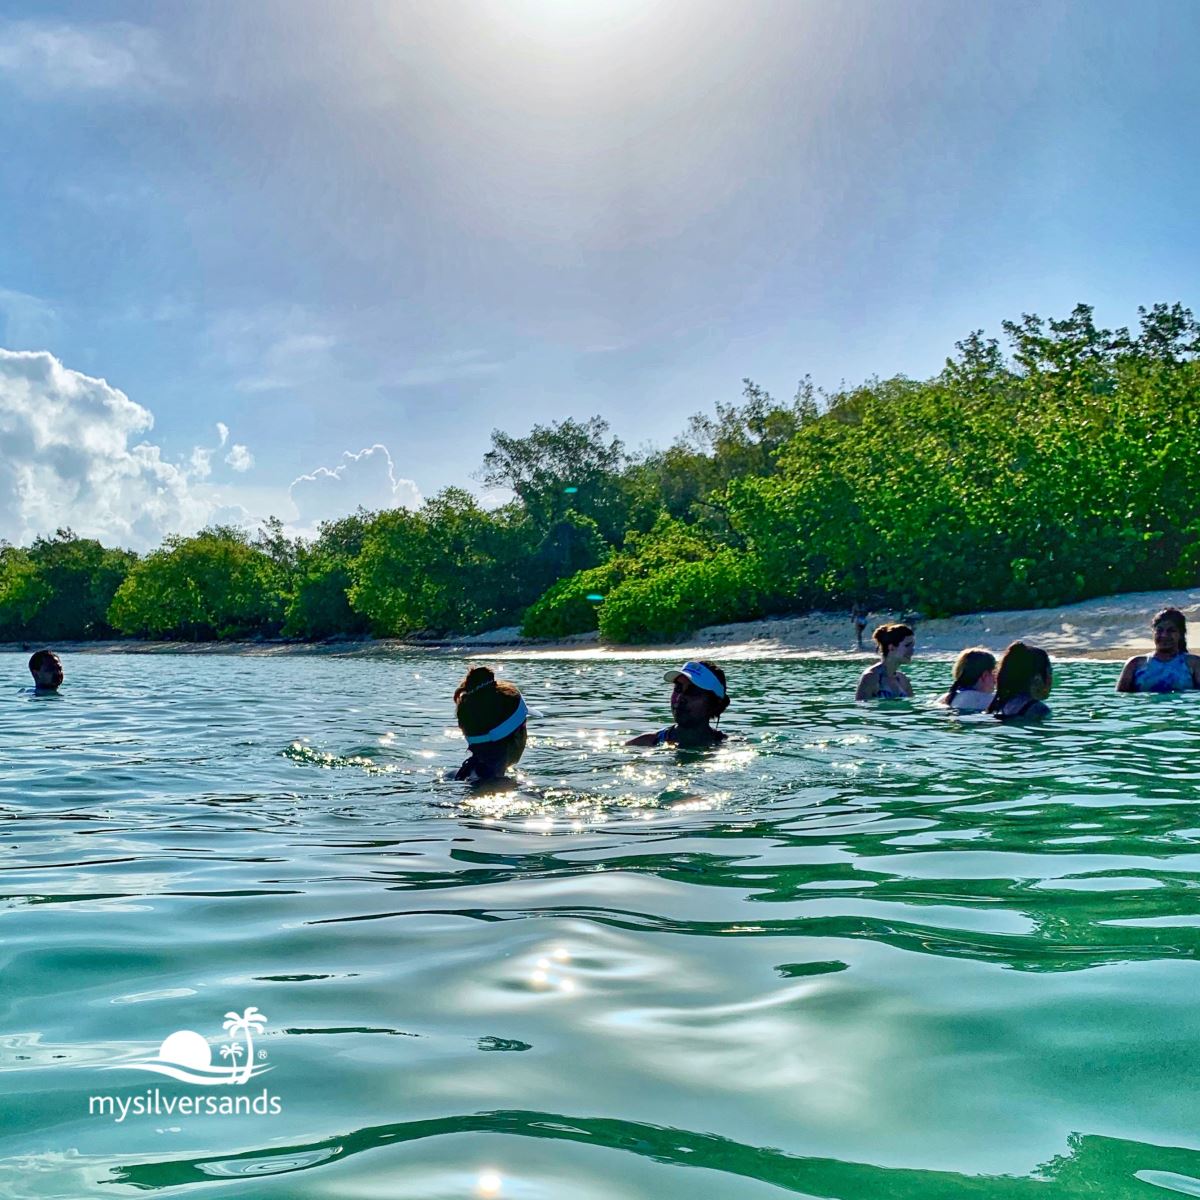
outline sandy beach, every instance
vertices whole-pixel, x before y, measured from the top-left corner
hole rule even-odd
[[[695,655],[748,658],[871,654],[870,631],[878,624],[900,618],[896,612],[869,612],[864,652],[855,649],[852,624],[846,612],[813,612],[805,614],[706,627],[675,643],[637,646],[601,645],[596,634],[585,634],[553,642],[522,639],[517,626],[437,641],[386,639],[340,639],[323,642],[263,641],[197,643],[123,640],[58,643],[57,650],[73,653],[164,653],[282,655],[385,656],[405,649],[460,654],[481,651],[496,659],[545,654],[583,658],[659,655],[665,658]],[[1167,606],[1178,607],[1190,621],[1200,621],[1200,589],[1127,593],[1054,608],[985,612],[915,622],[919,654],[951,657],[965,647],[977,645],[999,652],[1016,639],[1033,641],[1057,657],[1119,660],[1152,649],[1149,625],[1152,614]],[[27,652],[36,646],[9,642],[2,649]]]

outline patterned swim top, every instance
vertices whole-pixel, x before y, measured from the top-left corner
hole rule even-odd
[[[1195,687],[1187,653],[1180,653],[1171,659],[1164,661],[1151,656],[1134,672],[1134,686],[1138,692],[1163,693],[1191,690]]]
[[[909,699],[907,693],[899,690],[893,690],[888,686],[886,673],[884,668],[882,664],[874,668],[878,681],[877,699]]]

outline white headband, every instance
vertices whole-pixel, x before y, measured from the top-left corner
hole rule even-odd
[[[513,714],[491,730],[481,734],[466,736],[466,740],[469,745],[483,744],[502,740],[517,730],[527,719],[530,714],[529,710],[523,697],[519,696],[517,707]]]

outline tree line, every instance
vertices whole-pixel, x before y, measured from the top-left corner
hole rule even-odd
[[[130,636],[194,641],[260,637],[443,636],[518,623],[533,638],[596,630],[609,642],[673,639],[701,625],[853,603],[941,615],[985,609],[1058,605],[1116,591],[1191,586],[1200,581],[1200,323],[1179,303],[1139,310],[1138,329],[1101,329],[1085,304],[1060,321],[1027,314],[1003,325],[1005,344],[973,331],[931,380],[876,379],[826,395],[803,380],[792,400],[781,403],[747,379],[741,401],[693,418],[667,449],[630,454],[600,417],[536,426],[523,438],[496,429],[477,478],[512,492],[512,502],[487,511],[467,491],[450,487],[414,510],[357,511],[321,525],[314,540],[291,538],[274,518],[254,534],[228,526],[169,538],[144,557],[60,530],[23,548],[0,542],[0,641],[52,641]]]

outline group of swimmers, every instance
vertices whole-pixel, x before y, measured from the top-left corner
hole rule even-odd
[[[1049,653],[1040,647],[1016,640],[998,658],[984,648],[966,649],[955,660],[950,687],[936,702],[959,713],[985,713],[1002,722],[1032,722],[1048,717],[1053,674]],[[472,751],[454,777],[471,783],[497,779],[519,760],[526,746],[526,720],[531,713],[514,683],[500,680],[486,667],[472,667],[454,694],[458,723]],[[673,686],[670,701],[673,725],[629,739],[628,746],[698,748],[719,745],[727,736],[715,726],[731,701],[725,673],[711,661],[689,661],[664,676]],[[1128,659],[1117,683],[1118,692],[1170,692],[1200,689],[1200,657],[1187,652],[1185,618],[1179,610],[1168,607],[1152,619],[1154,653]],[[910,624],[890,623],[877,628],[873,635],[881,660],[862,673],[855,695],[856,701],[912,699],[913,687],[901,668],[912,660],[916,636]]]
[[[1042,720],[1051,712],[1046,703],[1053,683],[1050,655],[1042,648],[1018,640],[1009,645],[999,660],[986,648],[965,649],[955,661],[950,688],[936,701],[951,710],[964,713],[986,713],[1003,722]],[[519,761],[526,747],[528,717],[541,715],[527,705],[518,688],[482,665],[470,668],[454,693],[457,722],[471,751],[453,778],[476,783],[498,779]],[[638,747],[706,748],[720,744],[728,736],[715,726],[731,703],[725,673],[715,662],[694,660],[665,673],[664,680],[673,684],[669,703],[674,723],[660,730],[635,736],[625,744]],[[1200,689],[1200,656],[1187,652],[1185,619],[1179,610],[1167,607],[1152,618],[1154,653],[1128,659],[1116,684],[1119,692],[1172,692]],[[901,623],[880,625],[872,634],[881,660],[862,673],[855,695],[856,701],[912,699],[913,687],[901,668],[913,658],[916,638],[912,626]],[[36,693],[55,694],[63,681],[63,668],[57,653],[43,648],[28,659]]]

